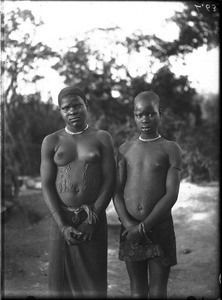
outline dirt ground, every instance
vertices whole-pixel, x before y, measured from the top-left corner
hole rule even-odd
[[[186,299],[190,296],[200,299],[220,299],[219,272],[219,188],[217,183],[198,186],[183,181],[181,185],[178,201],[173,208],[173,215],[177,240],[177,246],[178,264],[171,271],[168,288],[168,299]],[[14,208],[2,228],[2,249],[3,253],[2,266],[3,296],[16,298],[32,296],[39,298],[47,298],[48,265],[49,227],[49,217],[43,201],[41,190],[31,189],[22,189],[20,196],[20,200],[26,212],[16,208]],[[112,204],[111,203],[107,209],[109,227],[108,262],[108,295],[112,298],[129,298],[129,282],[124,263],[118,260],[118,245],[119,223]]]

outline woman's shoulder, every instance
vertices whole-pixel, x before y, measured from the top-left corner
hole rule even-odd
[[[111,137],[111,134],[107,131],[102,129],[94,128],[96,127],[91,127],[91,132],[98,136],[99,137],[109,137],[107,136]]]
[[[163,138],[163,144],[165,148],[167,151],[168,152],[173,152],[182,153],[182,149],[181,148],[177,142],[173,141]]]
[[[49,134],[46,136],[45,137],[43,140],[42,144],[47,146],[48,144],[48,146],[52,145],[52,146],[56,143],[57,143],[58,140],[61,134],[62,136],[64,129],[61,129],[57,131]]]
[[[93,132],[100,142],[105,143],[109,143],[113,144],[113,140],[112,136],[108,131],[101,129],[93,128],[92,126],[91,130],[92,134]]]
[[[131,140],[127,141],[122,144],[121,145],[119,148],[119,152],[123,154],[125,154],[136,142],[136,140]]]

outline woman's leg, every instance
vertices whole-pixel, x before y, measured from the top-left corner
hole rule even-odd
[[[163,265],[160,257],[156,257],[149,260],[149,297],[152,299],[167,299],[167,287],[170,270],[170,266],[168,267]]]
[[[148,267],[147,260],[143,260],[143,261],[130,262],[126,262],[126,265],[130,280],[131,292],[131,296],[135,298],[147,298],[148,294]]]

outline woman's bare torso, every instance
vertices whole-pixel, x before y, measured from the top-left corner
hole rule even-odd
[[[95,201],[102,185],[102,167],[101,169],[102,160],[99,140],[95,138],[95,134],[88,134],[83,136],[60,136],[58,144],[54,156],[54,161],[57,166],[56,183],[55,181],[57,193],[60,197],[62,203],[68,206],[78,207],[84,204],[93,204]]]
[[[168,155],[163,146],[164,140],[153,142],[142,142],[138,140],[131,144],[125,153],[126,169],[126,183],[124,193],[125,204],[128,211],[133,217],[139,220],[142,220],[148,216],[159,200],[163,197],[166,192],[166,179],[169,163]]]

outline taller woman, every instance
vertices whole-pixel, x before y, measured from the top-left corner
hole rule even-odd
[[[115,179],[115,163],[112,138],[108,132],[90,127],[87,123],[87,117],[88,107],[84,93],[77,87],[68,87],[61,90],[58,97],[59,108],[66,125],[65,128],[48,135],[43,140],[41,152],[41,176],[43,193],[46,205],[52,217],[50,240],[49,290],[50,296],[67,297],[106,297],[107,293],[107,223],[105,210],[113,194]]]

